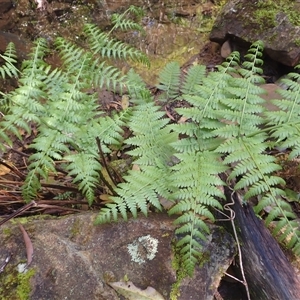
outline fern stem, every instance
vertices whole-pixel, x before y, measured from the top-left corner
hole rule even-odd
[[[101,159],[97,161],[105,168],[109,177],[114,185],[116,186],[117,184],[114,179],[106,162],[106,160],[101,146],[101,142],[99,137],[96,137],[96,140],[99,154]],[[101,178],[104,182],[106,186],[107,186],[114,196],[118,196],[118,195],[114,190],[114,189],[110,184],[104,177],[102,173],[100,171],[100,176]]]

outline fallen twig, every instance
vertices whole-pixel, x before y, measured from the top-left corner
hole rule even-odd
[[[0,220],[0,226],[2,225],[11,219],[15,217],[25,211],[32,207],[38,206],[37,205],[35,201],[31,201],[31,202],[22,207],[15,212],[10,215],[2,220],[1,222]]]

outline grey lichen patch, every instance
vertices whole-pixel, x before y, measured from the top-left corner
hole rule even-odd
[[[147,236],[142,236],[135,240],[130,244],[128,244],[127,248],[133,262],[137,262],[137,263],[141,264],[146,262],[146,260],[153,260],[155,257],[157,252],[158,244],[158,240],[154,238],[149,235],[145,235]]]

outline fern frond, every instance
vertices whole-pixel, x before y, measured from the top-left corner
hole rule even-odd
[[[279,146],[285,148],[291,148],[292,150],[289,155],[289,158],[292,159],[300,155],[300,124],[299,120],[300,112],[300,77],[298,73],[292,72],[287,75],[288,76],[280,81],[286,86],[287,90],[282,89],[278,89],[278,93],[284,98],[280,100],[274,100],[271,102],[281,110],[273,112],[265,112],[268,119],[268,124],[272,133],[271,136],[276,139]],[[296,67],[300,68],[300,64]]]
[[[147,216],[149,204],[159,210],[163,209],[159,201],[159,196],[168,198],[170,195],[169,186],[170,170],[168,165],[171,161],[174,150],[169,144],[173,142],[177,139],[177,135],[171,133],[171,129],[167,127],[168,120],[161,118],[165,114],[159,111],[159,107],[155,106],[153,102],[141,104],[134,109],[128,125],[134,136],[124,142],[136,148],[127,152],[136,158],[135,162],[139,167],[139,171],[131,171],[123,178],[127,181],[118,185],[115,191],[119,196],[110,198],[115,202],[104,210],[99,213],[98,222],[104,222],[115,216],[116,211],[120,212],[123,218],[127,218],[126,209],[136,218],[138,210]]]
[[[296,216],[291,207],[289,203],[277,197],[276,204],[268,199],[263,198],[260,203],[260,207],[264,206],[265,207],[268,205],[272,207],[272,209],[266,219],[266,224],[269,225],[272,221],[276,220],[274,229],[272,230],[272,234],[276,237],[279,242],[283,242],[287,248],[292,250],[296,255],[300,255],[300,236],[299,223],[295,220]],[[256,211],[260,210],[257,206]]]
[[[183,95],[183,99],[190,103],[193,106],[189,108],[180,108],[176,110],[178,113],[191,120],[193,122],[186,124],[177,124],[173,126],[173,130],[178,133],[188,135],[188,139],[180,140],[173,145],[179,152],[192,151],[214,149],[220,144],[219,138],[216,137],[214,130],[224,127],[226,125],[219,120],[223,118],[221,112],[224,107],[221,103],[221,99],[226,99],[227,93],[225,89],[229,84],[231,77],[229,73],[236,72],[234,68],[238,61],[239,57],[238,53],[233,52],[226,62],[219,66],[219,72],[210,72],[206,77],[202,77],[200,83],[195,86],[192,94]],[[203,71],[199,70],[200,74]]]
[[[0,123],[0,138],[4,140],[9,144],[12,144],[8,133],[11,133],[21,139],[19,128],[22,128],[30,134],[31,130],[29,123],[34,122],[40,125],[41,119],[40,119],[45,113],[45,109],[41,102],[46,96],[46,86],[45,81],[50,70],[47,64],[42,60],[48,51],[45,40],[39,39],[34,42],[34,46],[29,56],[31,59],[23,62],[19,82],[20,86],[9,94],[7,96],[9,113],[4,116]]]
[[[126,203],[124,203],[122,198],[117,197],[112,199],[113,203],[108,203],[107,202],[106,207],[102,208],[96,218],[95,223],[96,224],[103,224],[108,223],[112,221],[116,222],[118,219],[120,213],[122,217],[126,222],[128,220]]]
[[[175,154],[180,162],[172,167],[171,182],[173,193],[172,197],[179,202],[169,210],[169,214],[183,214],[174,221],[180,226],[175,233],[186,235],[176,245],[180,248],[180,252],[183,256],[182,259],[183,265],[189,275],[192,275],[195,266],[201,253],[201,247],[197,239],[205,240],[205,235],[210,231],[202,218],[206,218],[214,222],[214,217],[208,208],[213,207],[223,209],[216,197],[225,198],[218,186],[225,184],[219,179],[218,174],[227,170],[219,159],[220,157],[216,153],[205,151],[203,152],[187,153]]]
[[[142,52],[135,48],[125,44],[125,42],[117,41],[109,36],[109,34],[101,32],[99,28],[95,25],[91,24],[85,24],[84,31],[88,38],[89,43],[91,48],[95,54],[100,54],[102,58],[105,57],[117,59],[125,58],[124,59],[130,58],[134,61],[137,61],[149,66],[150,63],[148,57]]]
[[[92,74],[93,78],[93,81],[95,85],[100,87],[101,88],[106,88],[110,90],[122,92],[124,86],[126,82],[126,76],[123,75],[119,69],[107,64],[108,63],[104,62],[100,63],[97,59],[95,61],[92,67],[93,67],[94,73]]]
[[[96,160],[94,156],[88,153],[81,151],[80,153],[66,156],[63,158],[67,161],[70,162],[66,168],[69,176],[74,177],[73,182],[78,184],[79,190],[83,192],[87,199],[90,205],[93,203],[94,199],[95,188],[99,182],[99,176],[101,169],[101,164]]]
[[[132,69],[131,68],[127,74],[126,82],[126,86],[131,99],[131,102],[138,105],[138,104],[152,102],[152,97],[151,93],[148,88],[147,90],[146,84],[139,74],[138,74]]]
[[[75,45],[67,41],[62,38],[58,38],[55,43],[57,48],[64,62],[64,64],[69,78],[73,74],[75,80],[80,84],[80,89],[89,88],[94,85],[100,88],[104,87],[108,89],[123,91],[122,90],[125,83],[126,76],[124,76],[118,68],[108,65],[105,61],[101,61],[101,59],[94,56]],[[82,78],[81,80],[77,80],[76,77],[78,77],[79,71]],[[89,25],[91,26],[96,28],[95,25]]]
[[[184,94],[188,94],[190,95],[195,93],[195,88],[196,86],[201,84],[206,72],[206,70],[205,66],[201,65],[194,65],[189,69],[187,74],[185,77],[184,82],[182,86],[181,91]]]
[[[105,223],[117,219],[117,213],[121,213],[121,215],[126,221],[127,217],[127,211],[130,212],[135,219],[139,210],[145,215],[148,216],[148,207],[149,203],[153,207],[159,210],[163,210],[159,200],[159,196],[167,197],[171,194],[168,189],[168,185],[167,168],[160,168],[156,166],[144,166],[137,170],[129,171],[128,175],[124,176],[126,182],[119,184],[115,191],[119,195],[116,197],[109,197],[114,203],[110,204],[104,209],[100,210],[96,223]]]
[[[131,114],[131,109],[126,110],[112,116],[113,117],[107,116],[106,117],[101,114],[95,118],[88,119],[88,126],[86,125],[86,121],[81,123],[79,130],[76,134],[77,139],[76,144],[76,148],[84,150],[89,149],[89,152],[94,155],[96,159],[99,155],[99,150],[96,143],[96,139],[99,138],[101,146],[103,153],[111,153],[111,146],[114,146],[114,150],[117,147],[121,147],[124,139],[123,135],[124,131],[123,128],[126,124]]]
[[[15,66],[17,62],[17,58],[15,46],[11,41],[7,46],[5,51],[2,55],[1,53],[0,56],[4,61],[4,63],[1,67],[0,65],[0,73],[3,79],[7,78],[6,77],[6,75],[10,77],[18,77],[19,73],[19,71],[16,66]]]
[[[114,24],[113,30],[120,29],[123,31],[134,30],[140,31],[140,32],[144,31],[142,26],[135,22],[129,19],[124,19],[124,18],[123,14],[116,14],[116,13],[112,15],[111,20],[112,24]]]
[[[172,62],[167,64],[161,72],[160,71],[159,79],[158,79],[160,83],[156,86],[161,90],[164,91],[166,96],[164,100],[172,99],[176,98],[179,94],[180,76],[180,67],[178,63],[176,62]]]
[[[29,202],[30,200],[35,199],[40,189],[41,189],[41,185],[40,180],[36,172],[36,169],[30,170],[26,177],[25,181],[21,189],[22,190],[22,194],[25,200],[25,201]]]
[[[134,21],[128,18],[128,15],[131,14],[139,18],[139,19],[145,15],[145,12],[143,8],[132,5],[130,7],[121,14],[116,14],[116,13],[112,15],[111,20],[114,25],[110,32],[114,31],[115,30],[120,29],[124,31],[127,30],[137,30],[141,32],[145,31],[144,30],[143,27]]]
[[[263,136],[261,133],[261,139],[255,139],[243,137],[223,144],[218,150],[230,152],[224,160],[225,165],[235,163],[229,179],[240,177],[242,178],[234,186],[235,190],[247,189],[243,199],[247,200],[253,197],[262,196],[255,208],[255,212],[258,213],[267,206],[272,208],[266,220],[266,226],[275,219],[281,219],[273,233],[275,236],[278,235],[279,240],[286,240],[287,236],[291,236],[294,242],[290,243],[290,248],[300,249],[300,232],[295,231],[295,226],[293,221],[296,217],[288,203],[280,198],[285,195],[284,191],[277,187],[285,185],[284,179],[272,174],[282,168],[276,164],[276,160],[273,156],[263,153],[268,144],[262,142]]]
[[[127,153],[138,158],[135,163],[142,165],[155,165],[159,162],[163,164],[167,164],[174,151],[170,143],[175,142],[178,136],[174,133],[170,132],[171,129],[167,127],[168,119],[162,119],[164,113],[158,110],[160,108],[151,103],[141,104],[137,109],[133,111],[132,117],[128,125],[133,132],[135,136],[128,139],[124,143],[137,147]]]

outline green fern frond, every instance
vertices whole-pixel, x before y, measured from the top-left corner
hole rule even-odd
[[[101,88],[106,88],[113,91],[119,91],[121,94],[126,83],[126,76],[123,75],[119,69],[110,65],[109,65],[105,62],[100,63],[97,59],[95,61],[92,66],[92,70],[94,71],[92,75],[92,79],[95,85],[100,87]]]
[[[50,70],[47,64],[43,60],[48,50],[44,39],[39,39],[34,42],[34,46],[29,56],[31,59],[23,62],[19,82],[20,86],[9,94],[7,96],[9,113],[6,114],[0,123],[0,138],[4,140],[9,144],[12,144],[8,133],[12,133],[20,139],[19,127],[31,134],[30,122],[34,122],[40,125],[41,119],[40,119],[45,113],[45,109],[41,102],[46,96],[46,86],[45,81]]]
[[[161,72],[158,79],[160,83],[156,87],[165,92],[165,100],[177,98],[179,94],[180,76],[180,67],[178,63],[176,62],[172,62],[167,64]]]
[[[136,218],[137,212],[140,211],[147,216],[149,204],[159,210],[163,209],[159,201],[159,196],[168,198],[170,196],[169,185],[170,171],[168,163],[171,163],[174,150],[169,144],[177,139],[177,135],[171,133],[171,129],[167,127],[168,120],[161,118],[165,114],[159,111],[159,107],[155,106],[153,102],[138,105],[133,111],[128,125],[134,136],[124,142],[136,148],[127,153],[135,157],[135,164],[139,165],[139,170],[135,171],[130,171],[124,178],[127,182],[119,184],[115,191],[119,196],[110,198],[115,202],[105,209],[101,211],[97,219],[100,223],[104,222],[115,216],[116,211],[120,212],[123,218],[127,218],[126,209]]]
[[[214,149],[221,143],[214,132],[214,130],[225,126],[225,123],[219,122],[223,117],[221,112],[224,107],[221,103],[221,99],[226,99],[227,94],[225,89],[229,84],[231,77],[230,73],[237,72],[234,68],[238,61],[239,57],[238,53],[233,52],[226,62],[219,66],[219,72],[211,72],[206,77],[202,77],[200,84],[195,85],[193,93],[189,94],[183,95],[183,99],[190,103],[193,106],[189,108],[180,108],[175,111],[192,121],[191,123],[173,125],[173,130],[180,134],[188,135],[188,138],[180,140],[172,145],[178,152],[191,152],[201,150]],[[200,74],[203,71],[199,69]]]
[[[124,19],[123,15],[114,13],[111,18],[112,25],[113,23],[114,25],[113,30],[120,29],[123,31],[133,30],[137,30],[138,31],[143,32],[143,27],[135,22],[129,19]]]
[[[25,201],[29,202],[31,200],[36,198],[40,189],[41,189],[41,185],[39,177],[37,176],[36,169],[30,170],[26,177],[24,184],[21,189],[22,190],[22,194],[25,200]]]
[[[111,146],[117,147],[121,147],[124,139],[123,135],[124,131],[123,128],[126,124],[131,114],[131,109],[126,110],[121,112],[112,116],[113,117],[107,116],[105,117],[101,114],[95,118],[88,119],[88,126],[86,126],[86,122],[82,122],[79,130],[76,135],[77,137],[76,148],[84,150],[89,149],[90,153],[93,153],[94,157],[97,158],[99,154],[98,153],[99,150],[95,141],[99,138],[101,145],[101,150],[105,153],[111,153]]]
[[[125,221],[129,220],[128,219],[126,203],[124,203],[123,198],[113,197],[112,198],[113,203],[107,203],[105,207],[101,209],[95,220],[95,224],[103,224],[108,223],[112,221],[116,222],[118,219],[120,214]]]
[[[153,102],[152,103],[140,104],[138,108],[133,111],[132,117],[128,125],[133,132],[135,136],[128,139],[124,143],[137,147],[127,153],[138,158],[135,163],[142,165],[156,165],[158,159],[163,164],[169,163],[168,162],[173,153],[173,149],[170,143],[175,142],[178,136],[174,133],[170,132],[170,128],[166,127],[168,120],[163,118],[164,112],[159,111],[159,107],[155,106]]]
[[[131,102],[137,105],[143,103],[153,102],[152,97],[151,93],[149,90],[146,86],[146,84],[139,74],[138,74],[132,69],[131,68],[127,74],[126,82],[126,86],[131,99]]]
[[[58,38],[55,43],[57,48],[60,52],[60,54],[64,62],[68,76],[70,77],[71,74],[76,74],[75,80],[80,84],[80,89],[89,88],[94,85],[100,88],[104,87],[108,89],[123,91],[122,90],[125,83],[126,76],[123,75],[119,69],[108,64],[104,61],[101,61],[101,59],[94,56],[75,45],[61,38]],[[81,80],[76,80],[80,71],[82,78]],[[90,25],[91,27],[95,27],[95,25]]]
[[[169,210],[169,214],[183,214],[175,220],[175,224],[180,225],[176,233],[185,235],[177,244],[182,255],[182,260],[183,266],[189,275],[192,275],[195,266],[201,253],[201,247],[197,239],[204,240],[206,235],[209,231],[208,227],[202,218],[206,218],[214,222],[214,217],[208,208],[215,207],[222,209],[220,202],[215,197],[225,198],[223,194],[218,187],[224,184],[219,178],[218,174],[226,170],[220,159],[218,154],[208,151],[202,152],[175,154],[180,162],[172,167],[171,182],[173,193],[172,197],[179,202]]]
[[[101,32],[99,28],[92,24],[85,24],[84,31],[88,38],[89,43],[91,48],[95,54],[100,54],[103,59],[104,57],[118,59],[124,58],[125,59],[130,58],[131,60],[140,62],[148,66],[150,63],[148,57],[142,52],[137,49],[126,44],[120,41],[117,41],[109,36],[109,34]]]
[[[2,55],[1,53],[0,56],[4,61],[4,63],[1,67],[0,65],[0,73],[3,79],[7,78],[6,77],[6,76],[13,77],[18,77],[19,73],[19,71],[16,66],[15,66],[17,62],[17,58],[15,46],[11,41],[7,46],[5,51]]]
[[[116,13],[112,15],[111,20],[112,24],[114,24],[114,25],[110,32],[114,31],[115,30],[120,29],[124,31],[131,30],[136,30],[142,32],[144,31],[143,27],[131,19],[129,18],[129,14],[134,15],[134,16],[139,18],[139,19],[145,15],[145,12],[143,8],[137,6],[131,5],[130,7],[121,14]]]
[[[182,86],[181,91],[184,94],[188,94],[190,95],[195,93],[195,87],[201,84],[206,72],[206,70],[205,66],[201,65],[193,65],[188,71],[187,75],[185,77],[184,82]]]
[[[72,139],[62,134],[60,134],[57,130],[53,130],[49,128],[41,128],[41,131],[37,138],[33,142],[33,143],[29,146],[37,151],[28,158],[30,163],[28,167],[29,171],[22,189],[24,199],[28,202],[32,200],[36,196],[37,192],[40,187],[40,182],[38,185],[37,182],[42,179],[48,180],[48,173],[56,173],[55,164],[55,160],[61,160],[64,152],[69,152],[68,148],[65,144]]]
[[[300,112],[300,74],[292,72],[287,75],[288,76],[280,81],[286,86],[287,90],[283,89],[278,89],[278,93],[284,98],[280,100],[276,99],[271,102],[281,110],[272,112],[266,112],[265,114],[268,120],[268,124],[272,133],[271,136],[275,138],[278,142],[278,145],[283,148],[291,148],[292,150],[289,155],[290,159],[292,159],[300,155],[300,124],[299,120]],[[296,68],[300,68],[299,64]]]
[[[112,220],[117,221],[117,214],[120,212],[123,219],[127,220],[127,212],[130,212],[135,219],[139,210],[145,215],[148,216],[148,204],[159,210],[163,210],[159,200],[159,196],[165,197],[170,195],[167,182],[168,180],[166,167],[161,169],[156,166],[144,166],[139,170],[133,171],[129,171],[128,175],[124,176],[126,182],[119,184],[115,191],[119,195],[116,197],[109,197],[114,203],[107,205],[106,209],[101,209],[96,221],[96,223],[104,223]]]
[[[90,205],[93,203],[95,195],[94,196],[95,191],[95,187],[99,184],[99,176],[101,169],[101,165],[93,155],[81,151],[80,153],[66,156],[63,158],[67,161],[70,162],[66,169],[69,173],[67,174],[73,178],[74,176],[73,183],[78,184],[79,190],[83,192],[87,199]]]

